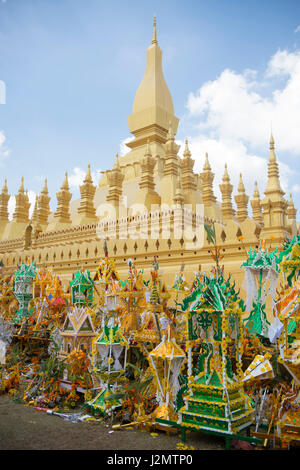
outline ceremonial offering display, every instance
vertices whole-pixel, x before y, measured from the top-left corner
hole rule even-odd
[[[33,281],[36,276],[36,267],[35,263],[28,265],[22,262],[19,270],[15,273],[14,286],[14,293],[19,303],[19,309],[16,314],[14,321],[19,324],[24,319],[29,316],[31,312],[28,309],[29,302],[32,300],[34,292],[33,285]]]
[[[171,316],[167,307],[167,303],[170,297],[170,294],[167,289],[165,284],[161,279],[159,273],[159,265],[156,256],[154,256],[154,260],[152,264],[151,276],[151,280],[147,287],[146,298],[146,307],[144,311],[141,315],[137,331],[134,338],[137,343],[143,343],[155,345],[162,341],[163,332],[166,331],[170,323]]]
[[[220,247],[216,245],[216,229],[207,226],[206,231],[214,247],[212,254],[215,263],[210,274],[197,271],[190,287],[184,277],[182,264],[173,286],[167,287],[155,255],[149,278],[128,259],[128,277],[123,281],[116,270],[114,260],[108,256],[107,245],[104,241],[104,258],[100,261],[93,279],[89,271],[78,270],[69,284],[71,293],[66,293],[59,277],[48,268],[22,264],[14,277],[14,292],[9,291],[13,278],[0,279],[4,297],[2,307],[16,295],[21,303],[15,319],[1,309],[0,326],[0,390],[13,396],[21,395],[24,402],[42,409],[46,407],[75,409],[82,406],[97,419],[109,420],[115,430],[132,425],[144,430],[158,429],[169,432],[179,429],[184,442],[187,429],[224,436],[228,449],[231,442],[247,441],[253,445],[271,445],[271,431],[283,448],[299,442],[300,329],[299,306],[299,275],[295,264],[299,242],[298,238],[285,242],[282,251],[250,250],[248,259],[244,264],[248,289],[246,306],[230,275],[225,276]],[[273,322],[268,322],[266,303],[268,294],[273,300]],[[280,273],[281,282],[275,299],[275,291]]]
[[[149,355],[153,372],[157,386],[157,390],[156,394],[158,405],[153,414],[153,417],[172,421],[177,420],[177,416],[175,412],[177,393],[180,387],[178,377],[181,369],[186,359],[185,353],[176,343],[175,338],[170,338],[170,327],[168,327],[167,333],[167,337],[164,336],[162,341]]]
[[[103,414],[108,410],[114,410],[122,406],[120,399],[110,397],[120,388],[120,383],[119,379],[123,376],[126,368],[128,344],[125,338],[119,328],[119,325],[115,318],[110,317],[104,327],[102,332],[95,342],[95,346],[100,355],[100,363],[97,372],[99,376],[101,390],[94,399],[88,402],[88,407]]]
[[[92,351],[92,342],[96,335],[93,325],[89,308],[81,306],[74,305],[68,313],[64,325],[60,334],[63,340],[62,343],[61,356],[65,356],[69,354],[74,350],[83,350],[87,355],[91,355]]]
[[[270,323],[267,319],[265,308],[267,296],[270,295],[273,301],[275,298],[277,284],[279,273],[277,254],[277,250],[270,253],[261,247],[257,251],[249,249],[249,257],[242,265],[245,271],[247,295],[246,308],[251,314],[243,320],[245,325],[251,334],[257,334],[268,338],[268,331]]]
[[[188,333],[187,349],[188,355],[188,394],[184,399],[185,405],[179,410],[179,421],[180,425],[188,428],[208,430],[228,434],[237,433],[246,427],[250,427],[253,410],[250,400],[243,391],[242,380],[243,376],[242,367],[242,342],[243,336],[242,315],[244,311],[244,306],[229,278],[225,280],[221,271],[214,276],[201,275],[196,277],[192,293],[184,299],[182,307],[187,313]],[[234,346],[235,371],[233,370],[229,350],[230,345]],[[198,355],[192,352],[198,349]]]
[[[71,291],[71,300],[73,305],[81,305],[86,306],[92,304],[94,296],[94,280],[90,277],[90,273],[87,269],[84,273],[80,270],[73,274],[73,279],[70,283]]]
[[[129,267],[128,278],[123,283],[121,280],[122,288],[120,294],[121,304],[120,315],[121,325],[125,335],[134,339],[134,335],[138,328],[138,325],[142,311],[146,308],[145,295],[145,289],[143,277],[143,273],[140,271],[138,272],[131,259],[127,262]]]

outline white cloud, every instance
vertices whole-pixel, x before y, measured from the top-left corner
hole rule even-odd
[[[300,193],[300,185],[298,184],[294,184],[292,187],[292,193]]]
[[[29,201],[31,205],[29,211],[29,218],[31,218],[34,208],[36,197],[37,196],[35,192],[29,189],[28,194]]]
[[[5,160],[9,157],[10,153],[10,149],[8,149],[5,142],[6,142],[6,138],[5,134],[3,130],[1,130],[0,133],[0,166],[3,166]]]
[[[68,179],[69,185],[71,189],[76,188],[78,188],[83,182],[84,178],[86,174],[86,171],[81,168],[77,167],[75,167],[70,175],[68,175]]]
[[[15,210],[16,201],[15,196],[11,196],[8,203],[8,208],[9,220],[12,220],[13,214]]]
[[[300,32],[300,25],[298,25],[294,31],[294,33],[296,33]]]
[[[129,149],[131,148],[127,147],[126,143],[130,142],[130,141],[134,140],[134,136],[130,136],[121,141],[120,145],[120,149],[119,152],[120,156],[123,156],[131,150]]]
[[[189,94],[187,104],[188,113],[184,118],[186,127],[194,128],[194,134],[190,139],[190,147],[195,163],[195,171],[202,171],[205,155],[208,151],[210,164],[215,175],[214,183],[217,197],[220,197],[219,187],[224,171],[224,164],[227,163],[231,181],[234,185],[233,196],[237,191],[239,173],[243,173],[243,178],[247,193],[252,197],[254,186],[254,180],[258,181],[259,189],[262,197],[267,178],[268,143],[272,124],[277,156],[279,164],[281,185],[284,191],[290,191],[290,180],[297,172],[293,164],[293,172],[287,163],[282,161],[286,153],[292,158],[300,154],[300,136],[299,127],[300,105],[300,51],[292,52],[278,50],[271,58],[262,77],[258,79],[258,73],[254,70],[247,70],[241,73],[226,69],[215,80],[206,82],[194,93]],[[296,193],[300,192],[300,185],[294,184],[292,190]]]
[[[240,74],[228,69],[224,70],[216,80],[207,82],[195,93],[189,93],[187,107],[191,117],[199,119],[198,128],[200,132],[204,132],[207,136],[219,139],[232,139],[242,141],[252,148],[265,151],[272,123],[278,153],[285,151],[296,155],[300,153],[299,117],[300,113],[300,51],[292,52],[278,50],[269,61],[262,79],[258,80],[256,72],[247,70]],[[274,79],[279,80],[280,84],[274,90]],[[269,91],[270,96],[263,96],[261,91]]]

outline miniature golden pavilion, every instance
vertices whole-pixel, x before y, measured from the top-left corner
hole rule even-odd
[[[66,282],[72,272],[82,267],[95,273],[102,238],[106,238],[109,252],[113,254],[117,270],[121,277],[126,277],[128,257],[132,258],[137,269],[143,269],[155,253],[158,258],[167,283],[172,283],[176,269],[184,262],[186,280],[191,281],[200,264],[203,271],[208,271],[211,263],[210,246],[205,236],[201,245],[195,234],[192,239],[181,232],[183,212],[192,227],[201,220],[208,224],[215,223],[217,237],[222,240],[222,249],[225,254],[225,272],[230,272],[240,288],[243,276],[240,267],[244,257],[240,241],[242,236],[245,247],[256,249],[263,238],[273,249],[286,238],[296,235],[299,230],[296,220],[296,210],[291,197],[288,202],[280,184],[280,177],[273,136],[271,136],[267,186],[263,197],[258,193],[257,183],[253,182],[254,192],[251,200],[252,216],[248,212],[249,197],[245,192],[242,175],[234,198],[236,205],[234,209],[232,194],[234,189],[229,176],[230,169],[226,165],[220,188],[223,200],[219,201],[215,198],[213,186],[214,174],[210,165],[208,155],[203,156],[203,169],[199,174],[194,171],[194,162],[186,140],[182,159],[178,154],[179,148],[175,141],[179,120],[175,115],[172,97],[165,80],[162,68],[162,51],[158,43],[155,20],[152,41],[148,48],[145,73],[134,98],[132,112],[128,117],[129,129],[134,138],[126,144],[129,149],[128,153],[116,159],[114,168],[104,171],[97,187],[93,183],[90,165],[80,189],[80,199],[72,201],[67,172],[60,189],[56,194],[58,206],[54,212],[50,211],[47,179],[36,201],[33,213],[29,218],[29,202],[23,179],[16,197],[16,205],[12,220],[8,216],[9,193],[6,179],[0,197],[0,254],[7,274],[16,270],[17,265],[26,257],[39,266],[52,267],[54,272],[60,273],[62,281]],[[107,217],[103,206],[112,208],[115,218]],[[199,216],[195,208],[198,204],[203,204],[203,216]]]

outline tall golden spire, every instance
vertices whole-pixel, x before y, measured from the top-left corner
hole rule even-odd
[[[21,179],[21,183],[19,188],[19,192],[20,194],[24,194],[25,190],[24,192],[24,178],[22,175]]]
[[[69,191],[68,177],[68,173],[66,172],[65,172],[65,177],[63,183],[61,187],[61,190],[64,190]]]
[[[270,150],[268,166],[268,180],[267,187],[265,191],[265,195],[277,194],[282,196],[285,194],[280,185],[279,172],[277,160],[275,152],[275,147],[274,138],[271,132],[270,141]]]
[[[191,157],[191,153],[188,145],[188,141],[186,138],[185,145],[185,149],[183,154],[184,158],[181,161],[182,174],[181,183],[184,197],[186,203],[190,204],[194,198],[194,192],[196,191],[197,187],[195,176],[193,169],[194,165],[194,161]]]
[[[124,176],[120,168],[119,161],[119,157],[116,153],[116,161],[113,169],[106,172],[108,181],[108,194],[106,198],[106,201],[111,204],[114,208],[116,212],[116,217],[118,217],[118,212],[123,189],[122,187],[124,178]]]
[[[209,163],[208,157],[208,153],[206,151],[205,159],[205,163],[203,167],[203,170],[206,171],[210,171],[211,169],[211,167]]]
[[[61,189],[60,191],[56,193],[57,199],[57,209],[55,213],[54,214],[54,220],[59,223],[63,223],[70,224],[71,222],[69,210],[69,206],[71,198],[72,198],[72,193],[69,191],[68,176],[66,171],[64,180],[62,184]]]
[[[266,189],[264,193],[265,197],[261,202],[263,210],[264,228],[261,236],[267,240],[269,236],[276,234],[276,240],[284,239],[287,235],[287,223],[286,219],[287,213],[287,206],[288,202],[283,197],[285,193],[280,186],[279,171],[275,150],[274,138],[271,132],[270,141],[270,151],[268,165],[268,180]]]
[[[93,184],[93,180],[92,180],[90,168],[90,164],[89,163],[86,175],[82,185],[80,187],[80,191],[81,195],[80,204],[77,210],[79,217],[81,218],[78,223],[83,223],[87,219],[97,220],[96,211],[94,207],[94,197],[96,188]]]
[[[171,205],[173,201],[176,191],[176,187],[179,170],[179,162],[178,151],[180,147],[179,145],[175,143],[175,139],[173,129],[170,121],[167,137],[167,141],[163,146],[165,153],[165,164],[163,170],[163,176],[161,180],[161,185],[160,189],[161,195],[161,202]]]
[[[256,222],[260,225],[263,225],[262,209],[261,204],[260,195],[259,193],[257,181],[255,181],[255,186],[253,195],[253,199],[250,201],[252,208],[252,216],[255,222]]]
[[[49,206],[50,198],[48,192],[47,179],[45,179],[44,185],[40,195],[38,199],[38,223],[42,224],[43,225],[47,225],[48,223],[48,219],[50,212],[50,204]]]
[[[13,221],[16,222],[28,222],[29,220],[29,212],[28,199],[28,195],[25,194],[24,185],[24,180],[23,176],[22,176],[20,185],[19,190],[15,197],[16,202],[15,209],[13,216]]]
[[[238,188],[238,193],[235,197],[235,199],[237,206],[237,218],[239,222],[243,221],[247,218],[248,214],[247,206],[248,204],[249,196],[246,195],[245,190],[244,184],[242,179],[242,175],[240,172],[240,178]]]
[[[147,50],[147,56],[145,73],[136,93],[133,104],[132,113],[128,118],[129,130],[136,138],[126,144],[132,149],[142,146],[140,144],[146,144],[147,138],[161,144],[165,143],[170,120],[172,124],[173,131],[176,135],[179,120],[174,114],[174,107],[172,98],[164,77],[162,66],[162,52],[158,44],[156,26],[156,18],[154,18],[153,34],[151,43]]]
[[[202,173],[200,175],[202,183],[202,196],[203,202],[205,206],[210,206],[216,202],[216,198],[213,191],[213,186],[214,174],[211,170],[211,167],[209,163],[208,157],[208,153],[206,153],[205,158],[205,162],[204,164]]]
[[[233,186],[230,182],[230,179],[227,168],[227,164],[225,164],[225,169],[224,174],[222,180],[222,184],[219,185],[222,195],[222,210],[223,218],[226,220],[233,218],[235,216],[235,212],[232,206],[232,201],[231,197],[233,188]]]
[[[296,220],[297,209],[295,208],[294,203],[292,197],[292,193],[290,193],[290,199],[288,205],[287,212],[289,221],[290,220]]]
[[[10,196],[8,193],[7,182],[6,177],[5,179],[2,191],[0,195],[0,221],[5,222],[9,221],[8,216],[8,204],[10,197]]]
[[[174,198],[174,204],[176,204],[180,206],[183,206],[184,202],[184,197],[182,191],[181,183],[180,182],[180,178],[178,178],[176,186],[176,192]]]

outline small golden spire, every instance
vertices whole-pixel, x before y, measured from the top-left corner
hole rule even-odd
[[[260,196],[258,188],[258,184],[256,180],[255,182],[254,189],[253,198],[257,199],[258,198],[259,200]]]
[[[19,193],[22,192],[20,193],[24,193],[24,178],[22,175],[21,179],[21,183],[19,189]]]
[[[153,30],[152,43],[152,44],[156,44],[158,43],[157,38],[156,22],[156,16],[154,16]]]
[[[94,182],[92,180],[90,168],[90,164],[88,164],[88,167],[86,175],[84,181],[84,183],[90,183]]]
[[[290,193],[290,199],[288,203],[287,211],[288,217],[289,220],[294,219],[296,220],[297,210],[294,205],[294,203],[292,197],[292,193]]]
[[[240,173],[240,177],[239,181],[238,192],[241,193],[245,193],[245,189],[242,177],[242,173]]]
[[[41,193],[46,194],[48,194],[47,179],[46,177],[44,184],[44,186],[41,192]]]
[[[211,171],[211,169],[208,158],[208,154],[206,151],[205,157],[205,161],[203,169],[205,171]]]
[[[119,169],[120,169],[119,160],[119,155],[120,154],[116,153],[116,159],[115,163],[114,168]]]
[[[227,163],[225,163],[225,168],[223,178],[223,182],[229,182],[230,180],[227,167]]]
[[[68,179],[68,174],[69,173],[65,172],[65,177],[63,183],[61,187],[62,190],[69,190]]]
[[[185,142],[185,149],[183,154],[185,158],[189,158],[191,157],[191,153],[189,149],[188,143],[188,139],[186,139]]]
[[[6,193],[4,194],[8,193],[7,183],[7,179],[5,177],[4,185],[3,186],[2,193]]]

